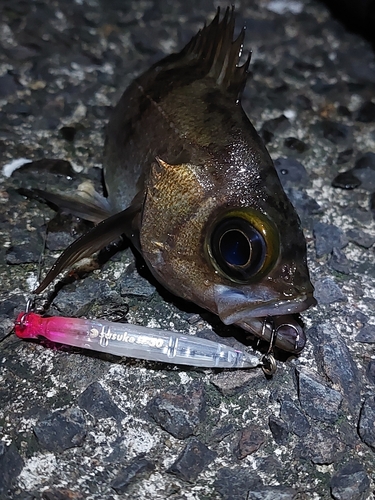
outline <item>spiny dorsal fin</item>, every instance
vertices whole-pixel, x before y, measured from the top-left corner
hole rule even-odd
[[[224,16],[220,22],[220,7],[218,7],[217,12],[211,23],[207,26],[205,25],[191,40],[181,52],[181,55],[204,66],[208,70],[206,74],[212,76],[220,86],[239,95],[242,91],[245,85],[248,74],[248,68],[250,63],[251,53],[249,53],[248,58],[242,66],[238,66],[239,61],[242,51],[245,32],[244,27],[235,41],[233,38],[235,23],[234,6],[231,8],[227,7]]]

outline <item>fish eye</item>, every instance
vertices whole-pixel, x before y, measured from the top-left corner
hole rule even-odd
[[[263,214],[252,209],[239,209],[228,211],[220,219],[216,219],[207,243],[209,257],[216,270],[232,281],[241,282],[246,282],[267,272],[277,259],[279,252],[279,244],[278,233],[272,222]]]

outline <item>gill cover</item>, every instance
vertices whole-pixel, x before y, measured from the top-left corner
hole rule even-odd
[[[279,257],[280,249],[279,233],[274,223],[264,214],[252,208],[233,208],[216,218],[207,233],[205,248],[209,262],[224,277],[234,282],[245,283],[260,279],[270,271]]]

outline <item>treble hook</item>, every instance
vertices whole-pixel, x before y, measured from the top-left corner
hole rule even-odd
[[[33,310],[34,309],[35,297],[32,296],[28,298],[26,303],[25,314],[27,314]]]
[[[25,311],[22,315],[21,317],[16,320],[15,324],[23,328],[26,324],[26,319],[29,313],[33,311],[35,302],[35,297],[32,296],[27,299],[26,304]]]
[[[277,329],[275,328],[275,324],[273,318],[269,316],[266,316],[263,322],[262,331],[262,335],[263,337],[267,327],[267,323],[269,325],[271,330],[271,334],[269,346],[267,353],[261,358],[263,372],[268,376],[272,376],[276,371],[277,366],[276,361],[272,353],[277,337]]]

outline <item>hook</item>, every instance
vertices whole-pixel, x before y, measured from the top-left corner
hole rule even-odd
[[[262,331],[262,336],[264,336],[267,326],[271,329],[271,334],[268,351],[261,359],[262,365],[262,370],[266,375],[271,376],[276,372],[277,366],[276,361],[272,353],[277,337],[277,329],[275,328],[275,324],[273,318],[269,316],[266,316],[263,322]]]

